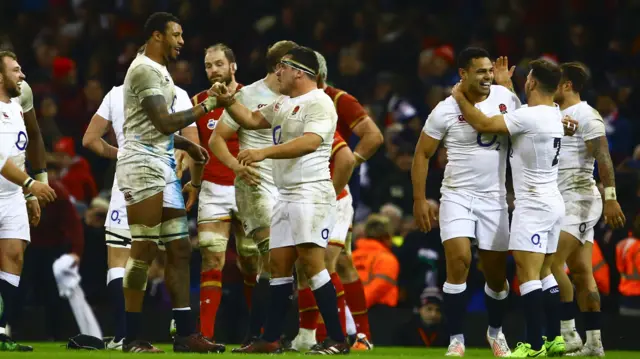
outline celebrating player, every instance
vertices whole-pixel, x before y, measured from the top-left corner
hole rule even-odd
[[[425,190],[429,159],[433,156],[442,141],[447,149],[448,160],[441,190],[439,225],[446,258],[446,281],[443,287],[444,297],[444,311],[449,323],[450,341],[447,356],[463,356],[465,351],[463,325],[467,301],[466,282],[471,261],[471,240],[477,243],[486,281],[485,294],[489,317],[487,338],[495,356],[505,357],[511,354],[501,329],[509,288],[506,279],[506,264],[509,241],[509,222],[506,198],[506,163],[508,148],[507,136],[473,128],[452,96],[437,105],[428,118],[416,148],[412,169],[412,177],[414,201],[414,215],[420,229],[428,232],[431,228],[431,221],[436,220],[434,209],[427,202]],[[486,51],[479,48],[467,48],[459,54],[460,91],[484,113],[490,116],[507,113],[520,107],[520,102],[516,96],[503,86],[492,85],[494,75],[493,66]]]
[[[24,81],[25,77],[14,53],[7,51],[0,51],[0,111],[2,115],[2,131],[0,135],[0,162],[2,178],[0,178],[0,296],[3,302],[3,309],[0,313],[0,351],[33,351],[32,347],[18,344],[9,337],[6,329],[7,323],[14,312],[14,298],[19,285],[24,252],[30,239],[29,225],[37,226],[40,219],[40,208],[38,199],[45,203],[55,200],[55,192],[46,183],[46,169],[44,169],[44,149],[34,112],[31,89]],[[36,177],[39,181],[35,181],[24,172],[27,155],[34,168],[40,168]],[[31,137],[33,142],[28,141]]]
[[[552,271],[558,282],[563,309],[562,314],[563,318],[561,332],[565,340],[567,352],[575,352],[575,356],[605,356],[600,335],[601,324],[600,305],[600,298],[592,269],[592,253],[594,237],[594,228],[603,213],[602,200],[593,176],[594,160],[598,163],[599,175],[605,189],[604,213],[605,223],[614,228],[622,227],[625,221],[625,217],[616,199],[614,169],[610,155],[603,119],[599,113],[580,98],[580,92],[584,87],[588,79],[587,71],[579,62],[561,64],[562,77],[555,99],[563,113],[578,121],[577,133],[572,137],[563,137],[558,168],[558,185],[563,197],[566,210],[562,225],[557,252],[554,257]],[[567,264],[576,287],[578,307],[583,314],[587,337],[586,345],[582,348],[582,341],[575,328],[573,304],[574,295],[573,286],[564,269],[565,262]]]
[[[212,91],[231,117],[245,129],[261,129],[272,128],[273,146],[260,149],[249,149],[239,152],[238,161],[244,165],[250,165],[268,158],[273,159],[273,177],[281,197],[275,206],[271,224],[270,252],[271,276],[270,284],[271,290],[270,307],[264,332],[260,340],[242,348],[242,352],[277,352],[281,349],[278,341],[283,329],[284,319],[293,291],[293,263],[299,258],[327,328],[329,338],[310,353],[317,354],[341,354],[349,352],[339,320],[337,311],[336,292],[324,262],[325,249],[332,229],[335,223],[336,195],[330,178],[329,163],[332,142],[337,120],[337,115],[330,99],[316,84],[318,62],[315,54],[310,48],[296,47],[288,52],[282,59],[276,73],[280,82],[280,91],[283,95],[274,102],[254,112],[235,101],[224,86],[215,86]]]
[[[337,131],[344,140],[349,141],[353,134],[359,138],[358,143],[353,151],[356,161],[356,168],[372,156],[383,142],[383,137],[378,127],[355,97],[340,89],[327,85],[328,72],[325,59],[320,53],[316,52],[319,63],[318,87],[324,89],[326,94],[330,96],[334,103],[338,117]],[[357,332],[356,339],[351,348],[358,350],[371,350],[373,346],[370,341],[371,337],[364,288],[353,262],[351,254],[352,248],[352,241],[351,227],[349,227],[347,237],[337,262],[336,269],[339,274],[339,280],[343,283],[345,300],[353,316]],[[353,192],[359,193],[359,185],[357,174],[346,189],[354,203]]]
[[[124,96],[125,119],[123,124],[124,144],[118,152],[116,176],[127,206],[127,214],[132,243],[123,281],[126,313],[126,331],[123,352],[162,352],[149,343],[138,338],[143,300],[147,282],[147,274],[149,266],[155,257],[158,243],[161,237],[167,251],[166,282],[170,293],[177,330],[173,348],[177,352],[224,352],[224,346],[212,343],[195,330],[189,304],[189,264],[191,253],[185,208],[180,186],[175,170],[174,148],[185,150],[194,161],[204,164],[208,157],[205,149],[173,133],[192,123],[215,107],[215,99],[211,98],[188,110],[172,113],[171,108],[175,98],[175,87],[166,66],[168,62],[176,58],[184,44],[181,25],[176,17],[167,13],[153,13],[144,25],[146,44],[144,52],[133,61],[126,74],[123,88]],[[199,187],[201,173],[192,173],[192,186]]]
[[[468,124],[481,133],[493,133],[499,135],[510,135],[513,149],[512,165],[514,189],[516,197],[508,249],[512,251],[515,260],[527,326],[527,342],[518,344],[511,357],[529,357],[564,352],[564,342],[561,338],[559,320],[556,329],[549,325],[546,334],[551,341],[545,342],[542,335],[543,291],[557,292],[557,285],[551,274],[551,258],[557,247],[561,220],[564,214],[564,203],[557,186],[558,160],[563,134],[562,114],[552,100],[561,76],[560,69],[547,61],[537,60],[530,63],[531,69],[525,85],[528,107],[519,109],[510,114],[486,115],[471,102],[465,93],[466,84],[460,83],[454,87],[452,94]],[[554,317],[547,317],[548,324],[555,323]],[[440,216],[445,216],[441,205]],[[453,157],[449,151],[449,159]]]
[[[105,239],[107,247],[107,260],[108,264],[107,281],[107,286],[113,306],[115,322],[115,329],[114,338],[105,346],[111,350],[121,350],[125,333],[125,310],[123,290],[123,279],[125,272],[125,267],[131,247],[131,234],[129,228],[124,196],[118,186],[117,179],[114,179],[108,213],[105,223]],[[83,146],[102,157],[113,159],[117,159],[118,148],[123,148],[124,144],[123,123],[125,119],[123,97],[123,85],[112,88],[104,98],[99,108],[92,118],[83,138]],[[184,90],[176,86],[175,104],[170,110],[175,111],[183,111],[191,108],[189,96]],[[115,134],[118,147],[113,147],[102,138],[111,126]]]
[[[200,329],[204,336],[213,340],[216,315],[222,298],[222,273],[227,245],[232,228],[234,231],[240,266],[244,276],[245,295],[248,307],[251,307],[252,291],[256,283],[258,254],[257,248],[253,242],[244,235],[244,231],[238,222],[238,211],[234,183],[235,175],[233,171],[216,157],[212,156],[210,162],[205,166],[202,189],[199,196],[198,221],[199,244],[202,257],[202,265],[200,283]],[[235,81],[235,73],[237,68],[235,56],[231,48],[223,44],[217,44],[206,48],[204,60],[207,76],[211,83],[222,82],[233,92],[243,87]],[[201,144],[207,148],[212,133],[221,123],[219,119],[225,109],[217,108],[198,119],[197,124]],[[230,136],[227,142],[235,158],[239,150],[238,136]],[[192,98],[194,105],[207,99],[207,91],[203,91]]]
[[[269,242],[271,218],[278,195],[278,191],[273,181],[271,159],[267,159],[252,166],[242,166],[237,159],[237,142],[232,141],[238,136],[240,150],[265,148],[273,144],[271,129],[249,130],[242,128],[225,112],[222,116],[209,140],[209,147],[216,158],[235,173],[235,192],[239,216],[246,236],[252,238],[259,251],[261,258],[260,276],[253,292],[248,334],[244,344],[248,345],[259,337],[266,317],[268,303],[263,299],[269,294]],[[274,102],[280,95],[276,68],[281,58],[291,49],[297,46],[294,42],[284,40],[273,44],[268,50],[266,56],[267,74],[265,78],[243,88],[235,95],[235,99],[248,108],[254,111]],[[252,245],[245,242],[241,247],[243,252]]]

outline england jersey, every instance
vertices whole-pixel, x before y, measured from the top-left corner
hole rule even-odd
[[[252,111],[258,110],[274,102],[280,95],[271,91],[263,79],[242,88],[235,97],[237,101]],[[221,118],[225,124],[238,132],[240,150],[249,149],[258,149],[267,147],[273,145],[274,142],[271,129],[247,130],[241,128],[239,124],[233,120],[229,114],[225,111]],[[269,183],[273,183],[272,170],[273,164],[271,159],[266,159],[258,164],[258,168],[261,180]]]
[[[119,158],[139,154],[159,157],[168,163],[172,162],[174,152],[173,135],[165,135],[156,129],[142,107],[141,102],[147,97],[159,95],[164,97],[169,112],[175,112],[176,90],[172,79],[166,67],[152,60],[143,54],[139,54],[134,60],[130,66],[125,77],[123,89],[125,120],[123,124],[124,144],[118,154]]]
[[[506,164],[508,152],[508,136],[492,134],[485,134],[479,133],[466,122],[455,100],[450,96],[438,104],[430,114],[423,129],[424,134],[441,141],[447,149],[447,163],[440,193],[461,193],[473,196],[486,197],[501,197],[506,195]],[[493,85],[487,98],[474,106],[489,117],[514,111],[520,107],[520,102],[517,96],[504,87]]]
[[[571,199],[576,200],[587,197],[600,197],[593,175],[595,158],[587,152],[587,148],[585,142],[599,137],[606,136],[604,121],[599,113],[584,101],[565,109],[562,114],[567,115],[578,121],[578,127],[574,135],[563,137],[562,142],[562,149],[559,156],[558,186],[565,200]]]
[[[292,202],[334,204],[336,196],[332,183],[329,168],[332,144],[337,122],[337,114],[332,101],[321,89],[315,89],[303,95],[293,98],[286,96],[281,96],[273,103],[259,110],[272,127],[272,140],[274,145],[282,144],[302,136],[306,133],[315,133],[323,139],[321,145],[313,152],[298,158],[273,160],[273,174],[274,182],[278,188],[282,200]]]
[[[564,133],[562,122],[563,115],[557,106],[538,105],[522,108],[505,115],[504,119],[511,138],[513,153],[511,164],[516,201],[529,197],[542,197],[559,194],[557,183],[558,173],[558,165]]]
[[[19,168],[24,171],[25,169],[26,150],[28,143],[28,138],[23,116],[25,112],[20,104],[19,98],[11,98],[8,103],[0,102],[0,142],[2,142],[0,153],[0,164],[4,165],[8,159],[11,161]],[[21,186],[15,184],[0,176],[0,199],[6,199],[18,195],[22,196],[22,190]]]

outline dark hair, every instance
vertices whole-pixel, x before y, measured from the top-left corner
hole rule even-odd
[[[304,71],[306,75],[307,75],[315,81],[319,70],[319,64],[315,51],[307,47],[302,46],[298,46],[289,50],[285,55],[291,56],[291,59],[301,65],[301,69],[307,69],[307,71]]]
[[[581,92],[584,88],[589,78],[589,75],[587,71],[586,66],[579,62],[569,62],[561,65],[560,67],[562,74],[561,82],[566,82],[568,81],[572,83],[572,87],[573,91],[577,93]]]
[[[5,69],[4,60],[5,57],[13,58],[12,59],[17,61],[17,57],[16,54],[11,51],[5,50],[1,51],[0,52],[0,73],[4,73]]]
[[[457,61],[458,68],[468,69],[473,59],[482,58],[489,58],[490,56],[487,50],[477,47],[468,47],[463,50],[458,54]]]
[[[236,59],[235,55],[233,51],[230,47],[223,43],[217,43],[215,44],[210,46],[205,49],[205,54],[209,51],[220,51],[224,53],[225,57],[228,61],[230,63],[235,63]]]
[[[177,17],[170,13],[164,12],[156,12],[149,16],[145,23],[143,32],[146,41],[152,36],[155,31],[157,31],[164,34],[166,30],[168,22],[180,23],[180,21]]]
[[[293,48],[298,46],[295,42],[287,40],[283,40],[275,43],[267,50],[266,59],[265,58],[266,65],[266,69],[268,73],[274,73],[278,64],[284,55],[288,52]]]
[[[540,84],[543,91],[547,93],[552,94],[556,92],[562,76],[562,71],[561,73],[560,67],[553,63],[548,61],[539,59],[530,62],[529,66],[531,70],[531,74]]]

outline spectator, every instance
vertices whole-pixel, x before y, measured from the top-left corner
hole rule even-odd
[[[76,155],[74,140],[69,137],[63,137],[54,146],[56,160],[62,168],[60,175],[62,183],[70,194],[77,200],[88,204],[97,194],[97,187],[92,175],[88,161],[80,156]]]
[[[620,115],[614,96],[605,92],[597,95],[596,108],[604,120],[605,124],[606,133],[609,144],[611,155],[615,163],[619,163],[632,152],[634,143],[632,127],[629,120]]]
[[[425,288],[420,297],[419,306],[414,309],[414,313],[409,321],[401,326],[401,330],[395,335],[394,345],[401,346],[436,347],[445,347],[449,344],[449,339],[443,323],[442,312],[441,314],[442,296],[437,287]]]
[[[374,192],[373,210],[379,209],[384,203],[391,203],[396,205],[401,209],[403,213],[412,213],[413,207],[413,196],[410,170],[412,165],[415,144],[403,142],[398,145],[398,152],[391,168],[386,168],[384,175],[376,185]]]
[[[391,307],[396,307],[398,299],[398,291],[397,282],[399,270],[399,265],[398,261],[391,251],[392,241],[392,234],[388,218],[377,214],[370,215],[365,226],[365,238],[359,239],[356,243],[356,248],[353,252],[353,261],[364,287],[367,308],[377,305],[381,305]]]
[[[621,295],[620,302],[620,314],[628,316],[640,317],[640,236],[640,215],[637,215],[633,223],[633,230],[629,237],[623,240],[616,245],[616,266],[620,276],[619,291]]]

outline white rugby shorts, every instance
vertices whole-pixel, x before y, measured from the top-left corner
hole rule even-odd
[[[551,195],[547,197],[516,199],[511,226],[511,231],[509,245],[509,250],[513,250],[538,253],[551,254],[556,252],[560,235],[562,218],[564,217],[565,209],[564,202],[559,194],[557,196]]]
[[[336,222],[330,235],[329,240],[329,244],[344,248],[345,246],[347,237],[352,226],[354,216],[354,212],[352,204],[352,197],[350,193],[338,200],[336,206]]]
[[[138,203],[163,191],[163,208],[185,209],[185,207],[180,180],[177,177],[175,169],[175,159],[171,159],[171,165],[159,157],[148,155],[139,154],[135,153],[117,160],[116,174],[118,185],[123,194],[126,204],[131,205]]]
[[[0,199],[0,240],[5,239],[18,239],[30,242],[30,228],[27,208],[26,207],[26,201],[22,192],[18,192],[10,197]]]
[[[331,231],[335,226],[336,218],[336,207],[335,202],[330,204],[322,204],[290,202],[280,200],[275,204],[271,225],[270,249],[285,247],[296,246],[305,243],[313,243],[321,247],[326,248],[330,237]]]
[[[561,226],[561,230],[570,234],[582,243],[589,242],[593,243],[594,237],[594,228],[600,219],[603,209],[602,199],[599,197],[584,197],[579,199],[574,199],[565,201],[565,214],[562,220]]]
[[[250,186],[240,179],[236,177],[235,186],[235,191],[238,213],[238,217],[242,223],[245,233],[250,236],[255,230],[270,227],[274,207],[279,196],[277,187],[273,184],[262,180],[257,186]]]
[[[442,242],[453,238],[464,237],[473,239],[473,243],[483,250],[506,252],[509,247],[509,221],[508,210],[505,197],[497,197],[493,198],[477,197],[461,193],[443,192],[440,200],[439,223]]]
[[[117,183],[117,179],[115,179],[112,189],[110,202],[106,220],[105,221],[105,238],[107,246],[118,248],[130,248],[131,242],[131,235],[129,230],[126,207],[126,202],[123,194],[119,189]]]
[[[203,181],[199,196],[198,213],[198,223],[209,223],[213,222],[230,221],[236,215],[238,211],[236,204],[235,186],[225,186],[207,181]]]

